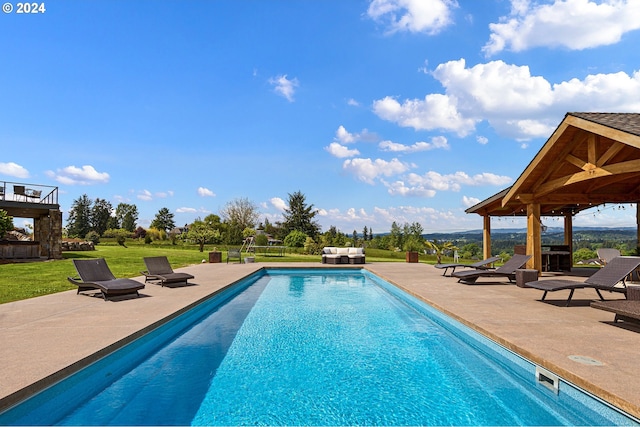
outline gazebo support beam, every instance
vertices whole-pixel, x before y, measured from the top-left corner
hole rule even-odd
[[[571,265],[573,264],[573,244],[572,233],[573,235],[572,226],[572,222],[573,216],[569,213],[564,216],[564,244],[569,246]]]
[[[542,271],[542,263],[541,230],[540,205],[536,203],[527,204],[527,230],[526,253],[532,256],[530,260],[527,263],[527,268]]]
[[[483,253],[484,259],[490,258],[492,256],[491,253],[491,219],[489,215],[485,215],[483,218]]]
[[[636,219],[637,239],[637,248],[640,248],[640,203],[636,203]]]

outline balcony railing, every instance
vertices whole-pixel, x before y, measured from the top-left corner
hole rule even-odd
[[[58,205],[58,187],[35,184],[23,183],[16,182],[0,181],[0,201],[10,201],[32,203],[52,205]]]

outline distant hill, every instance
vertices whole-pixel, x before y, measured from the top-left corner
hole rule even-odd
[[[637,231],[635,227],[623,227],[619,228],[603,227],[573,227],[574,250],[583,247],[591,249],[602,246],[607,247],[617,247],[624,244],[630,249],[637,246]],[[526,244],[526,228],[491,229],[491,238],[492,252],[497,253],[503,251],[512,252],[514,245]],[[428,240],[449,241],[460,247],[473,242],[482,247],[483,239],[483,230],[470,230],[459,232],[427,233],[422,236]],[[549,227],[542,234],[542,245],[564,244],[564,229],[560,227]]]

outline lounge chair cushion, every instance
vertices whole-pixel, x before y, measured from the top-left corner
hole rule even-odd
[[[139,290],[145,288],[144,284],[132,279],[124,278],[116,278],[110,270],[104,258],[97,259],[76,259],[72,260],[80,279],[76,278],[68,277],[68,281],[79,287],[77,293],[92,290],[99,290],[106,301],[108,297],[121,295],[134,294],[139,295]]]
[[[145,277],[145,282],[150,281],[157,281],[163,286],[170,283],[179,283],[183,282],[188,283],[188,280],[194,278],[194,276],[188,273],[174,272],[166,256],[159,256],[155,257],[147,257],[143,258],[147,270],[142,272]]]
[[[514,254],[510,259],[501,266],[494,270],[484,270],[480,269],[476,270],[467,270],[454,272],[451,276],[458,278],[461,283],[471,284],[475,283],[478,278],[485,277],[506,277],[511,281],[515,280],[515,271],[525,265],[525,263],[532,257],[529,255]]]
[[[601,290],[616,292],[626,293],[626,286],[624,282],[626,277],[640,266],[640,257],[628,257],[620,256],[612,259],[604,266],[584,281],[562,280],[557,279],[547,280],[540,280],[526,283],[527,288],[528,287],[545,291],[541,299],[544,300],[548,292],[553,292],[561,290],[571,290],[565,305],[570,304],[575,289],[580,289],[591,288],[595,289],[601,300],[602,298]]]

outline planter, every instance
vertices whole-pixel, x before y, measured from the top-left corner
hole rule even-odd
[[[254,263],[255,261],[255,257],[245,257],[244,260],[245,263]]]
[[[406,262],[411,263],[418,263],[419,261],[419,252],[409,251],[407,251],[406,254]]]
[[[221,263],[222,261],[222,252],[214,251],[210,252],[209,253],[209,263]]]

